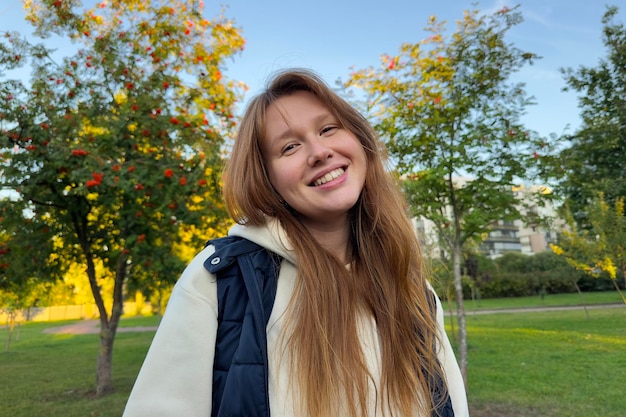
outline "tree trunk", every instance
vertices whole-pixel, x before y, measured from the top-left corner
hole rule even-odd
[[[459,335],[459,364],[465,385],[467,386],[468,350],[467,343],[467,333],[463,298],[462,277],[461,272],[462,250],[459,238],[455,240],[453,250],[453,269],[456,294],[457,312],[457,319]]]
[[[615,288],[618,293],[621,297],[624,304],[626,304],[626,299],[624,295],[621,291],[617,282],[618,281],[614,279],[613,281],[612,279]],[[625,276],[626,278],[626,271],[624,271]]]
[[[453,304],[452,306],[454,298],[452,294],[451,295],[452,289],[448,287],[450,285],[446,285],[446,296],[448,301],[448,305],[450,321],[452,340],[455,345],[457,340],[457,335],[455,329],[454,317]]]
[[[8,313],[9,321],[9,331],[7,340],[5,348],[5,352],[9,352],[10,347],[16,319],[16,314],[18,314],[14,312],[10,312]]]
[[[578,293],[586,315],[586,318],[589,319],[589,314],[586,303],[585,302],[583,294],[575,279],[574,278],[573,283]]]
[[[96,376],[96,396],[101,397],[114,391],[112,375],[112,358],[114,342],[120,318],[123,313],[123,287],[126,275],[126,256],[120,255],[117,261],[115,273],[115,279],[113,295],[113,303],[110,318],[105,306],[100,287],[97,283],[94,263],[92,257],[87,256],[87,272],[95,302],[99,311],[100,321],[100,348],[98,352]]]
[[[101,325],[100,336],[100,346],[97,361],[96,384],[96,396],[100,397],[113,392],[114,389],[112,377],[112,355],[115,332],[108,328],[103,324],[103,320],[100,320]]]

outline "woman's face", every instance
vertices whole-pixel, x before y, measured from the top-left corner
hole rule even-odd
[[[356,203],[364,186],[366,173],[366,156],[362,145],[353,133],[342,127],[337,119],[325,105],[312,92],[298,91],[279,99],[269,106],[266,115],[266,131],[261,145],[262,153],[267,164],[271,183],[280,195],[299,215],[306,227],[322,227],[345,226],[348,221],[348,212]]]

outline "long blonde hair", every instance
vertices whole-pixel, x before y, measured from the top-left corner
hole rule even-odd
[[[288,344],[294,380],[297,384],[304,415],[311,417],[338,415],[337,404],[347,406],[348,414],[353,417],[367,415],[368,385],[372,380],[357,335],[358,317],[364,310],[376,321],[382,352],[382,367],[381,392],[376,394],[376,401],[384,401],[382,409],[395,410],[402,416],[410,416],[418,409],[427,416],[436,405],[431,394],[444,376],[435,351],[438,341],[436,320],[432,311],[432,296],[425,280],[421,251],[406,211],[406,204],[394,179],[384,167],[385,153],[376,133],[364,117],[335,93],[315,74],[307,70],[294,69],[277,73],[264,92],[251,99],[244,115],[226,169],[224,181],[224,195],[228,210],[234,220],[241,224],[262,225],[271,217],[277,218],[289,237],[297,259],[297,281],[290,307]],[[266,110],[277,100],[296,91],[307,91],[315,95],[361,143],[366,153],[367,169],[364,188],[358,201],[350,213],[354,262],[350,272],[335,256],[324,249],[282,202],[271,184],[260,146],[265,130]]]

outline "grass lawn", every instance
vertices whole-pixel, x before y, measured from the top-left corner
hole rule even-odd
[[[481,299],[476,300],[468,299],[464,300],[466,312],[478,311],[482,310],[491,309],[526,308],[542,307],[575,306],[604,304],[623,303],[621,298],[617,291],[607,291],[605,292],[599,292],[583,293],[582,296],[577,293],[559,294],[549,294],[542,297],[536,296],[509,298]],[[448,303],[443,300],[443,307],[446,312],[449,308]],[[456,303],[452,303],[452,308],[456,310]]]
[[[16,328],[9,352],[4,351],[8,330],[0,330],[1,349],[0,356],[0,415],[4,417],[120,417],[126,401],[153,336],[155,332],[135,333],[118,333],[114,344],[113,377],[117,392],[103,398],[94,398],[96,360],[99,347],[99,336],[94,334],[82,335],[58,335],[42,333],[46,328],[68,324],[73,322],[53,322],[49,323],[31,323],[21,326],[19,332],[19,340],[15,340]],[[123,320],[122,326],[155,326],[159,320],[155,317]]]
[[[469,350],[469,398],[473,417],[620,417],[626,415],[626,399],[624,392],[626,376],[626,308],[591,309],[587,319],[583,310],[467,315]],[[9,352],[3,352],[9,331],[0,329],[0,415],[8,417],[110,417],[119,417],[154,333],[118,333],[115,344],[113,375],[117,392],[103,398],[93,398],[96,357],[99,343],[97,335],[56,335],[43,333],[44,329],[69,322],[31,323],[21,326],[19,340],[14,339]],[[122,327],[157,325],[157,317],[123,319]]]
[[[467,317],[469,353],[469,399],[473,417],[514,417],[623,417],[626,413],[626,397],[623,392],[626,384],[626,308],[589,310],[589,319],[582,310],[475,315]]]

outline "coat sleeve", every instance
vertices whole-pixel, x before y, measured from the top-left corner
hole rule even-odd
[[[209,246],[195,257],[185,270],[175,286],[165,312],[140,371],[125,408],[123,417],[149,416],[154,417],[207,417],[211,415],[213,366],[217,325],[217,292],[215,279],[203,266],[204,260],[215,250]]]
[[[444,327],[444,312],[439,297],[435,296],[437,307],[436,312],[441,344],[438,354],[444,371],[455,417],[469,417],[468,403],[465,386],[460,369],[450,342]]]

